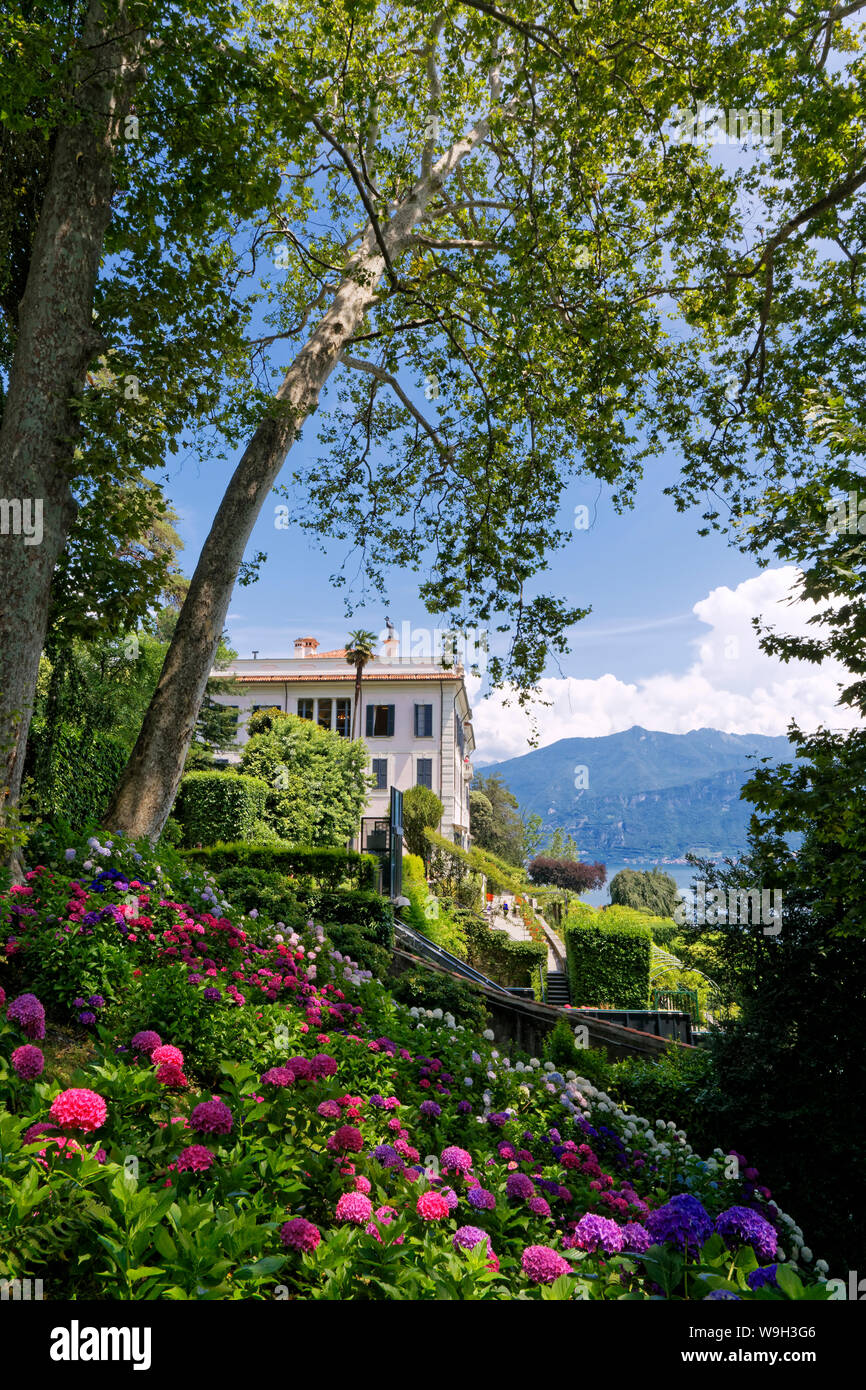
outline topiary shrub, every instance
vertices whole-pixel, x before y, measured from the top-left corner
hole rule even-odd
[[[625,926],[612,928],[594,924],[590,925],[577,924],[567,925],[564,933],[572,1004],[587,1006],[642,1009],[648,1008],[651,956],[651,934],[646,928]]]
[[[362,740],[350,740],[299,717],[271,710],[262,712],[271,727],[250,737],[244,747],[241,760],[243,771],[266,782],[269,788],[263,817],[281,840],[312,845],[343,845],[356,831],[368,792],[367,753]]]
[[[251,840],[256,824],[263,816],[269,789],[266,783],[256,778],[223,772],[193,772],[183,776],[173,813],[183,826],[185,843],[189,845],[213,845],[220,841]]]
[[[444,811],[443,803],[433,791],[427,787],[417,786],[406,790],[403,799],[403,826],[405,842],[410,852],[416,855],[423,855],[425,847],[424,834],[425,829],[435,829],[441,821]]]

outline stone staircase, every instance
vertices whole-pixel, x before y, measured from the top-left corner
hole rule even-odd
[[[548,971],[545,1000],[548,1004],[561,1007],[570,1003],[570,992],[567,974],[561,971]]]

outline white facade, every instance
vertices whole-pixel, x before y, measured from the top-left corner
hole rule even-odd
[[[357,732],[368,748],[370,772],[376,774],[379,786],[370,793],[363,817],[388,817],[391,786],[404,792],[416,785],[430,786],[444,804],[441,833],[465,847],[469,842],[469,788],[473,773],[470,757],[475,747],[470,710],[461,665],[446,670],[434,660],[400,655],[398,641],[392,637],[364,669]],[[236,660],[228,669],[212,672],[216,678],[237,682],[238,694],[214,695],[215,701],[238,708],[238,750],[247,741],[247,716],[259,708],[274,707],[310,719],[347,737],[351,736],[355,687],[355,669],[346,662],[345,650],[320,652],[315,638],[298,638],[294,657]],[[228,761],[237,763],[240,753],[228,753]]]

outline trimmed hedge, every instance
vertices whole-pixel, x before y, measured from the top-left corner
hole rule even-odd
[[[489,927],[484,919],[468,915],[462,920],[469,950],[469,960],[473,967],[498,983],[507,986],[535,987],[542,982],[537,976],[539,967],[544,971],[548,950],[542,943],[513,941],[504,931]]]
[[[213,845],[222,840],[244,841],[252,838],[257,822],[262,819],[269,790],[267,783],[258,779],[228,772],[201,772],[190,772],[182,778],[173,814],[183,827],[185,842],[189,845]]]
[[[645,927],[620,926],[609,928],[599,924],[568,924],[564,932],[572,1005],[582,1006],[647,1009],[649,1000],[652,942],[649,930]]]
[[[220,841],[205,848],[182,851],[185,857],[200,863],[216,874],[228,868],[245,866],[317,882],[322,887],[337,888],[348,882],[359,889],[373,889],[376,885],[379,865],[376,857],[341,848],[296,845],[280,842],[274,845],[258,845],[245,842],[224,843]]]

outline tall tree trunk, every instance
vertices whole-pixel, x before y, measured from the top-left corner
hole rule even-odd
[[[157,839],[173,803],[242,558],[256,520],[277,479],[288,452],[344,350],[374,300],[386,263],[373,227],[368,225],[358,252],[351,259],[331,305],[295,359],[276,394],[276,405],[251,438],[223,497],[197,565],[158,682],[137,741],[103,822],[110,831]],[[396,260],[431,199],[462,160],[487,136],[486,120],[455,144],[421,179],[385,225],[383,237],[390,261]]]
[[[70,489],[77,421],[73,400],[83,392],[86,366],[102,343],[91,324],[95,288],[110,211],[114,148],[138,72],[143,40],[141,30],[132,30],[126,0],[110,21],[100,0],[90,0],[81,41],[82,56],[75,72],[75,119],[58,131],[33,246],[25,291],[18,311],[19,326],[0,432],[0,819],[17,802],[42,650],[46,634],[52,576],[77,511]]]
[[[359,737],[359,717],[361,694],[361,687],[363,668],[361,664],[357,662],[356,669],[354,695],[354,703],[352,729],[352,736],[353,740]]]

